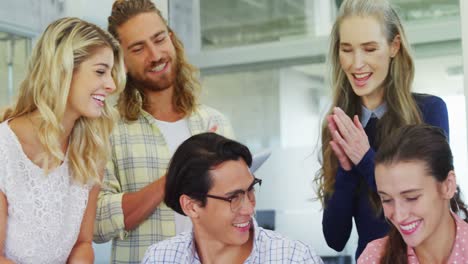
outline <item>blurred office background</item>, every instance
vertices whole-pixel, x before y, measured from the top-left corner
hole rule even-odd
[[[321,229],[321,204],[315,200],[313,179],[318,167],[319,134],[322,118],[330,106],[331,91],[327,84],[326,61],[329,34],[339,0],[156,0],[171,25],[183,40],[191,62],[200,68],[203,88],[202,102],[214,107],[225,113],[233,123],[238,140],[248,145],[254,153],[266,149],[272,150],[272,156],[258,172],[256,176],[264,180],[258,196],[259,217],[266,215],[269,220],[274,219],[274,229],[288,236],[311,244],[321,256],[354,256],[357,239],[355,231],[345,249],[338,253],[327,247]],[[416,67],[416,76],[414,86],[416,92],[435,94],[443,98],[448,106],[450,122],[450,139],[455,158],[455,167],[462,190],[468,193],[466,95],[468,91],[464,76],[463,64],[468,62],[468,29],[460,25],[468,25],[468,5],[461,0],[393,0],[402,19],[414,52]],[[15,95],[34,41],[48,23],[61,16],[78,16],[105,27],[113,0],[0,0],[0,109],[8,104]],[[97,256],[96,263],[108,263],[109,244],[96,245]]]

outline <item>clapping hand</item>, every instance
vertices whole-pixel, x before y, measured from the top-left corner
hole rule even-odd
[[[351,170],[353,164],[355,165],[359,163],[370,148],[369,140],[356,114],[352,121],[341,108],[335,107],[332,114],[327,116],[328,126],[333,139],[330,142],[331,147],[339,162],[342,168],[347,171]]]

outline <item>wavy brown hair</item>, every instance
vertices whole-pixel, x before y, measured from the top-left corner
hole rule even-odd
[[[33,50],[28,66],[25,79],[21,82],[17,101],[0,115],[0,122],[9,119],[25,115],[36,111],[40,113],[40,124],[37,135],[45,151],[43,158],[45,171],[63,161],[65,155],[60,147],[59,138],[63,130],[62,124],[69,94],[73,74],[78,69],[82,62],[90,58],[102,47],[108,47],[113,51],[114,63],[111,73],[117,89],[114,93],[118,93],[123,89],[125,81],[125,73],[123,63],[123,56],[118,43],[110,34],[97,26],[77,18],[62,18],[50,24],[41,36]],[[80,117],[76,122],[70,135],[68,151],[69,160],[72,178],[79,182],[86,183],[91,181],[100,182],[100,176],[108,158],[110,147],[109,136],[116,120],[117,114],[111,106],[105,104],[101,117],[95,118]]]
[[[454,170],[452,153],[448,142],[443,130],[437,127],[426,125],[408,125],[397,130],[383,142],[375,158],[376,165],[390,165],[402,162],[410,162],[421,161],[425,165],[426,171],[440,183],[445,181],[450,171]],[[390,223],[390,230],[384,253],[380,263],[385,264],[407,264],[407,246],[398,230]],[[461,198],[459,187],[457,187],[457,191],[454,196],[450,201],[450,207],[453,212],[458,213],[463,213],[467,222],[468,211],[465,204]]]
[[[412,84],[414,76],[414,64],[410,51],[410,47],[398,15],[387,0],[345,0],[340,7],[337,17],[332,29],[328,61],[330,66],[331,84],[333,91],[333,97],[332,106],[326,115],[331,114],[335,106],[340,107],[350,117],[361,114],[361,98],[355,94],[349,81],[340,64],[339,58],[340,42],[340,27],[345,19],[353,16],[370,17],[375,17],[379,21],[389,46],[396,37],[400,37],[400,48],[395,57],[391,60],[389,72],[384,82],[384,100],[387,105],[387,112],[377,123],[376,146],[395,129],[407,124],[418,124],[422,122],[420,111],[411,93]],[[325,205],[325,198],[331,195],[334,191],[335,177],[338,167],[338,162],[329,143],[332,137],[327,126],[327,122],[325,118],[322,125],[321,141],[322,147],[320,160],[321,168],[317,173],[314,181],[318,184],[317,195],[319,200]]]
[[[163,18],[161,13],[150,0],[116,0],[113,5],[111,14],[108,19],[108,30],[115,38],[119,39],[117,28],[132,18],[142,13],[149,13],[153,12],[157,14],[165,24],[171,37],[171,40],[176,52],[176,72],[175,89],[173,101],[176,111],[183,113],[186,115],[191,113],[196,108],[197,102],[197,98],[196,94],[200,91],[200,84],[198,78],[199,73],[197,69],[189,63],[184,50],[183,44],[172,29],[168,26],[167,21]],[[147,101],[144,92],[129,77],[125,89],[120,95],[117,102],[117,106],[121,117],[129,121],[133,121],[137,119],[145,105]]]

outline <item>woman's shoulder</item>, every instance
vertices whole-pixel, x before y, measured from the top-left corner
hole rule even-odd
[[[359,257],[357,262],[358,264],[377,263],[381,259],[382,255],[384,252],[385,248],[388,238],[388,236],[382,238],[374,240],[368,243],[365,249]]]
[[[466,218],[462,218],[457,214],[453,212],[452,211],[452,215],[456,221],[457,230],[463,233],[464,236],[468,238],[468,224],[465,219]]]
[[[420,108],[429,105],[435,105],[433,104],[440,105],[444,105],[445,107],[445,103],[442,98],[439,97],[434,95],[421,93],[412,93],[412,95],[416,102]]]
[[[10,120],[5,120],[2,122],[0,122],[0,131],[1,135],[4,135],[9,130],[8,121]]]
[[[197,113],[203,115],[201,116],[212,118],[212,117],[225,118],[225,115],[218,110],[214,108],[203,104],[198,104],[196,110]]]
[[[22,146],[27,139],[33,135],[35,131],[31,131],[30,127],[26,126],[24,120],[20,117],[13,119],[9,119],[4,121],[0,123],[0,146],[2,146],[6,149],[13,149],[15,154],[18,149],[22,150]]]
[[[425,123],[436,126],[440,127],[446,131],[447,135],[449,131],[448,122],[448,111],[447,106],[443,99],[437,96],[426,94],[419,94],[415,93],[413,95],[417,104],[423,119]]]
[[[12,161],[18,161],[18,156],[16,155],[15,140],[14,135],[9,126],[6,120],[0,123],[0,191],[6,194],[6,186],[5,186],[8,175],[11,175],[10,170],[8,164]]]
[[[12,138],[13,132],[9,126],[8,124],[8,120],[7,120],[0,123],[0,149],[3,145],[4,147],[12,143]]]

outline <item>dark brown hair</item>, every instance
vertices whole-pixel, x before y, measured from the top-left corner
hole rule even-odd
[[[242,160],[250,167],[252,163],[252,157],[250,151],[245,145],[217,134],[208,132],[192,136],[181,144],[177,149],[172,158],[168,169],[165,190],[165,195],[164,202],[169,207],[180,214],[185,215],[182,209],[179,201],[181,195],[185,194],[200,202],[201,206],[206,206],[206,195],[213,185],[212,176],[210,172],[213,168],[222,163],[231,160]]]
[[[401,162],[414,161],[420,161],[424,163],[428,174],[435,178],[439,182],[445,181],[450,171],[454,170],[452,153],[446,137],[442,129],[427,125],[407,125],[397,130],[382,143],[375,157],[375,162],[376,166],[379,164],[389,165]],[[391,225],[388,239],[384,253],[380,263],[383,264],[407,264],[407,246],[398,230],[392,225]],[[466,222],[467,220],[468,212],[465,204],[460,197],[460,191],[457,186],[457,191],[454,196],[450,201],[451,210],[456,213],[463,212]]]

